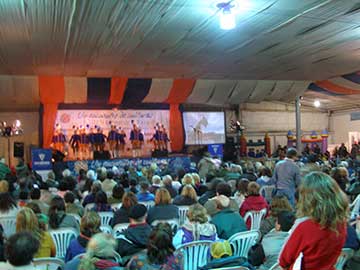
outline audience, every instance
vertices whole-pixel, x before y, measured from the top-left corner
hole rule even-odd
[[[183,206],[191,205],[196,203],[197,201],[197,195],[195,190],[192,185],[185,185],[182,190],[181,194],[176,196],[173,201],[173,203],[174,205]]]
[[[0,215],[3,216],[16,216],[18,210],[16,202],[11,196],[8,192],[4,193],[0,193]]]
[[[153,175],[155,176],[152,176],[152,184],[150,188],[149,187],[149,191],[153,194],[155,194],[158,188],[159,189],[161,186],[161,177],[157,175]]]
[[[331,177],[336,181],[341,189],[345,192],[347,187],[347,185],[349,182],[348,176],[348,172],[346,168],[344,167],[336,167],[332,169],[330,173]]]
[[[108,171],[107,173],[107,177],[106,179],[102,181],[101,185],[102,191],[109,195],[109,198],[111,194],[115,185],[117,184],[116,181],[113,180],[114,176],[114,173],[112,171]]]
[[[265,209],[267,214],[268,213],[268,209],[269,207],[265,199],[260,195],[259,190],[260,192],[260,187],[258,183],[254,182],[250,182],[248,186],[248,195],[239,210],[241,216],[244,217],[247,212],[252,211],[259,211],[263,209]],[[247,227],[250,229],[251,225],[251,221],[249,217],[246,222]]]
[[[236,185],[236,190],[234,194],[234,199],[237,203],[239,208],[240,208],[248,194],[246,193],[248,192],[247,190],[249,182],[250,181],[244,178],[240,178],[242,179],[237,180]]]
[[[107,197],[106,193],[103,191],[101,190],[97,192],[95,196],[95,204],[93,208],[91,209],[92,211],[101,212],[112,212],[112,209],[110,204],[108,204]]]
[[[87,204],[88,204],[96,202],[95,201],[95,196],[97,192],[101,190],[101,182],[99,181],[93,181],[91,187],[91,191],[84,199],[82,204],[84,208]]]
[[[282,268],[291,268],[301,253],[304,259],[302,269],[332,269],[337,260],[346,239],[346,220],[348,216],[348,210],[349,204],[345,194],[341,190],[336,182],[332,178],[325,174],[320,172],[312,172],[303,178],[299,191],[299,201],[297,205],[297,214],[298,218],[290,235],[282,250],[279,259],[279,263]]]
[[[208,222],[208,218],[206,209],[201,205],[197,203],[189,207],[187,215],[188,219],[184,225],[178,230],[174,237],[173,242],[174,246],[177,247],[182,244],[190,242],[202,240],[206,240],[215,241],[217,238],[216,227]]]
[[[259,177],[256,181],[260,186],[273,185],[272,178],[272,174],[271,170],[267,167],[264,166],[260,168],[259,172]]]
[[[248,230],[243,219],[238,212],[232,211],[229,207],[230,203],[230,199],[224,195],[216,196],[217,209],[220,210],[213,216],[211,221],[216,227],[217,234],[219,238],[223,239],[227,239],[238,232],[242,232]]]
[[[130,224],[127,229],[123,231],[118,239],[117,252],[123,257],[128,257],[145,249],[146,248],[149,237],[151,231],[151,227],[146,223],[147,212],[147,208],[141,204],[137,204],[131,208],[129,214]]]
[[[178,207],[172,204],[171,203],[171,197],[167,189],[163,188],[161,188],[156,191],[155,201],[155,205],[149,209],[149,211],[147,219],[148,224],[152,224],[153,221],[158,220],[167,220],[172,219],[179,218]]]
[[[79,254],[85,253],[87,245],[92,236],[100,232],[101,219],[97,212],[89,211],[81,218],[80,227],[80,234],[77,238],[72,240],[66,251],[65,262],[67,262],[71,260]]]
[[[80,205],[75,203],[75,196],[73,192],[69,191],[67,192],[66,192],[64,196],[64,200],[66,205],[66,213],[69,214],[75,214],[81,217],[83,216],[84,212],[84,208]]]
[[[42,213],[47,215],[48,213],[49,207],[46,203],[41,200],[40,201],[41,193],[41,192],[39,188],[33,188],[30,192],[30,197],[32,202],[37,203],[40,208]]]
[[[140,191],[137,195],[137,198],[139,202],[143,202],[154,201],[155,197],[154,194],[150,193],[149,188],[149,184],[146,182],[144,181],[140,183]]]
[[[64,201],[61,197],[57,196],[51,200],[49,211],[48,213],[49,215],[49,224],[51,229],[65,228],[68,227],[74,228],[75,230],[79,231],[79,225],[75,218],[73,216],[66,214],[65,210],[65,203]]]
[[[93,236],[88,243],[87,247],[86,252],[83,256],[77,257],[67,263],[64,270],[72,270],[76,269],[81,270],[123,270],[119,263],[122,263],[117,261],[118,255],[115,250],[116,242],[111,235],[102,233],[98,233]]]
[[[174,187],[173,189],[172,182],[172,177],[169,175],[165,175],[163,178],[163,182],[162,180],[163,186],[166,190],[167,189],[171,197],[171,198],[175,198],[177,194],[178,194],[176,189]]]
[[[113,188],[111,197],[108,198],[108,203],[111,204],[120,204],[122,202],[122,198],[123,198],[125,192],[123,186],[120,184],[116,184]]]
[[[32,233],[27,231],[24,231],[19,233],[14,234],[10,237],[6,243],[5,251],[7,262],[5,263],[0,262],[0,270],[13,270],[18,269],[35,270],[39,269],[32,264],[33,259],[35,255],[38,251],[40,244],[38,240]]]
[[[111,226],[113,227],[117,224],[125,223],[129,223],[129,217],[130,209],[137,204],[138,204],[137,198],[135,194],[131,192],[126,192],[128,193],[125,193],[122,199],[122,205],[119,209],[115,211],[114,216],[111,222]]]
[[[183,257],[181,253],[175,252],[175,249],[172,243],[172,231],[171,227],[167,224],[159,223],[153,230],[149,236],[149,240],[147,246],[147,250],[146,254],[140,254],[133,257],[128,264],[127,268],[130,270],[149,270],[160,269],[183,270]]]
[[[26,231],[31,232],[34,237],[39,241],[39,248],[34,256],[35,258],[48,257],[54,257],[56,254],[56,248],[54,242],[52,238],[48,232],[40,229],[38,219],[32,209],[25,207],[18,212],[16,219],[16,232],[18,233]]]
[[[204,207],[206,208],[208,215],[212,216],[216,214],[219,210],[217,207],[216,199],[218,195],[223,195],[229,198],[230,200],[230,204],[229,208],[233,211],[235,212],[239,211],[239,208],[237,203],[232,197],[231,199],[232,192],[231,187],[228,183],[224,182],[220,182],[216,187],[216,196],[210,199],[205,203]]]

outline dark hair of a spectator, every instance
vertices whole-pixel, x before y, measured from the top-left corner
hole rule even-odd
[[[223,182],[223,180],[219,178],[215,178],[211,181],[210,185],[209,190],[216,191],[216,189],[218,185],[219,184]]]
[[[33,200],[39,200],[41,196],[41,192],[39,188],[33,188],[30,193],[30,198]]]
[[[74,203],[75,201],[75,196],[73,192],[69,191],[65,193],[64,198],[65,203]]]
[[[153,229],[149,237],[148,245],[147,250],[147,256],[150,263],[155,264],[164,264],[169,256],[170,256],[174,253],[175,249],[172,243],[172,229],[168,223],[160,223]]]
[[[40,245],[39,241],[29,232],[25,231],[14,234],[9,238],[7,242],[5,251],[7,260],[9,261],[11,265],[16,266],[22,266],[29,265],[33,259],[34,256],[38,250]]]
[[[28,200],[29,198],[29,192],[25,190],[21,190],[19,193],[19,199],[22,200]]]
[[[16,203],[9,193],[0,193],[0,211],[5,212],[9,211],[12,208],[16,207]]]
[[[126,192],[123,197],[122,200],[122,207],[128,210],[133,206],[137,204],[138,202],[136,195],[132,192]]]
[[[224,182],[220,182],[216,187],[216,192],[220,195],[224,195],[228,197],[231,197],[232,196],[232,192],[231,187],[228,183]]]
[[[95,196],[95,204],[105,204],[109,203],[107,201],[107,196],[105,192],[101,190],[97,192]]]
[[[114,172],[110,170],[108,171],[107,172],[107,178],[109,179],[113,179],[114,177]]]
[[[49,224],[52,229],[57,229],[61,223],[63,219],[64,216],[59,216],[59,213],[57,212],[61,211],[65,212],[65,203],[63,199],[61,197],[57,196],[51,200],[50,207],[48,212],[49,220]]]
[[[32,209],[35,214],[41,214],[41,210],[39,206],[36,202],[30,202],[26,204],[26,207]]]
[[[112,197],[116,199],[122,199],[125,191],[124,190],[123,186],[120,184],[116,184],[113,188],[112,193]]]

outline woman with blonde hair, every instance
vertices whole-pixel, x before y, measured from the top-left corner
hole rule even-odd
[[[181,181],[183,185],[193,185],[195,184],[194,181],[193,175],[190,173],[186,173],[188,174],[185,174]]]
[[[190,242],[202,240],[206,240],[215,241],[217,238],[216,227],[208,222],[208,217],[206,209],[201,204],[197,203],[189,207],[187,215],[188,219],[185,223],[177,232],[173,239],[173,246],[177,247],[182,244]]]
[[[313,172],[306,175],[302,181],[299,190],[299,200],[297,206],[297,219],[292,229],[288,239],[283,248],[279,258],[279,264],[284,270],[292,267],[299,256],[302,257],[302,262],[301,269],[305,270],[310,269],[322,269],[335,270],[334,266],[343,247],[346,239],[346,221],[348,216],[349,204],[347,197],[341,190],[338,184],[329,176],[321,172]]]
[[[195,189],[190,185],[185,185],[182,190],[181,194],[176,196],[173,201],[173,204],[181,206],[182,205],[191,205],[196,203],[197,201],[197,195]]]
[[[39,224],[38,218],[31,208],[23,207],[18,213],[16,219],[16,233],[27,231],[31,232],[35,236],[37,240],[39,240],[40,245],[38,250],[34,257],[36,258],[49,257],[54,257],[56,254],[56,248],[51,236],[48,232],[40,229]]]
[[[93,236],[90,240],[87,246],[86,252],[83,256],[79,256],[68,262],[65,266],[65,270],[71,270],[75,269],[82,270],[100,270],[98,269],[107,270],[119,270],[123,269],[119,264],[121,260],[120,257],[115,250],[116,245],[116,241],[111,235],[102,233],[98,233]]]
[[[172,219],[179,218],[178,207],[172,204],[171,203],[171,197],[167,189],[163,188],[161,188],[156,191],[155,202],[155,206],[151,207],[148,212],[147,222],[150,224],[154,221],[157,220],[167,220]]]

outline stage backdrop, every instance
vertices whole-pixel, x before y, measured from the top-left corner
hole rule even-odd
[[[110,122],[118,127],[121,127],[125,132],[127,136],[126,141],[126,149],[131,148],[131,145],[129,141],[130,132],[132,127],[131,122],[133,119],[137,125],[139,125],[145,136],[145,144],[143,148],[143,155],[149,155],[152,148],[152,143],[148,142],[152,137],[154,132],[154,126],[158,123],[163,124],[169,133],[169,110],[58,110],[56,119],[56,123],[60,124],[62,129],[69,140],[73,132],[73,126],[80,127],[86,127],[88,124],[90,127],[99,126],[103,129],[105,135],[108,134],[110,127]]]

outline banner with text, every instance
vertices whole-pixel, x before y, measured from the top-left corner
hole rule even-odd
[[[52,168],[52,161],[51,163],[52,155],[52,150],[50,149],[44,149],[36,148],[32,148],[31,151],[32,166],[33,170],[37,171],[46,170],[51,170]]]

